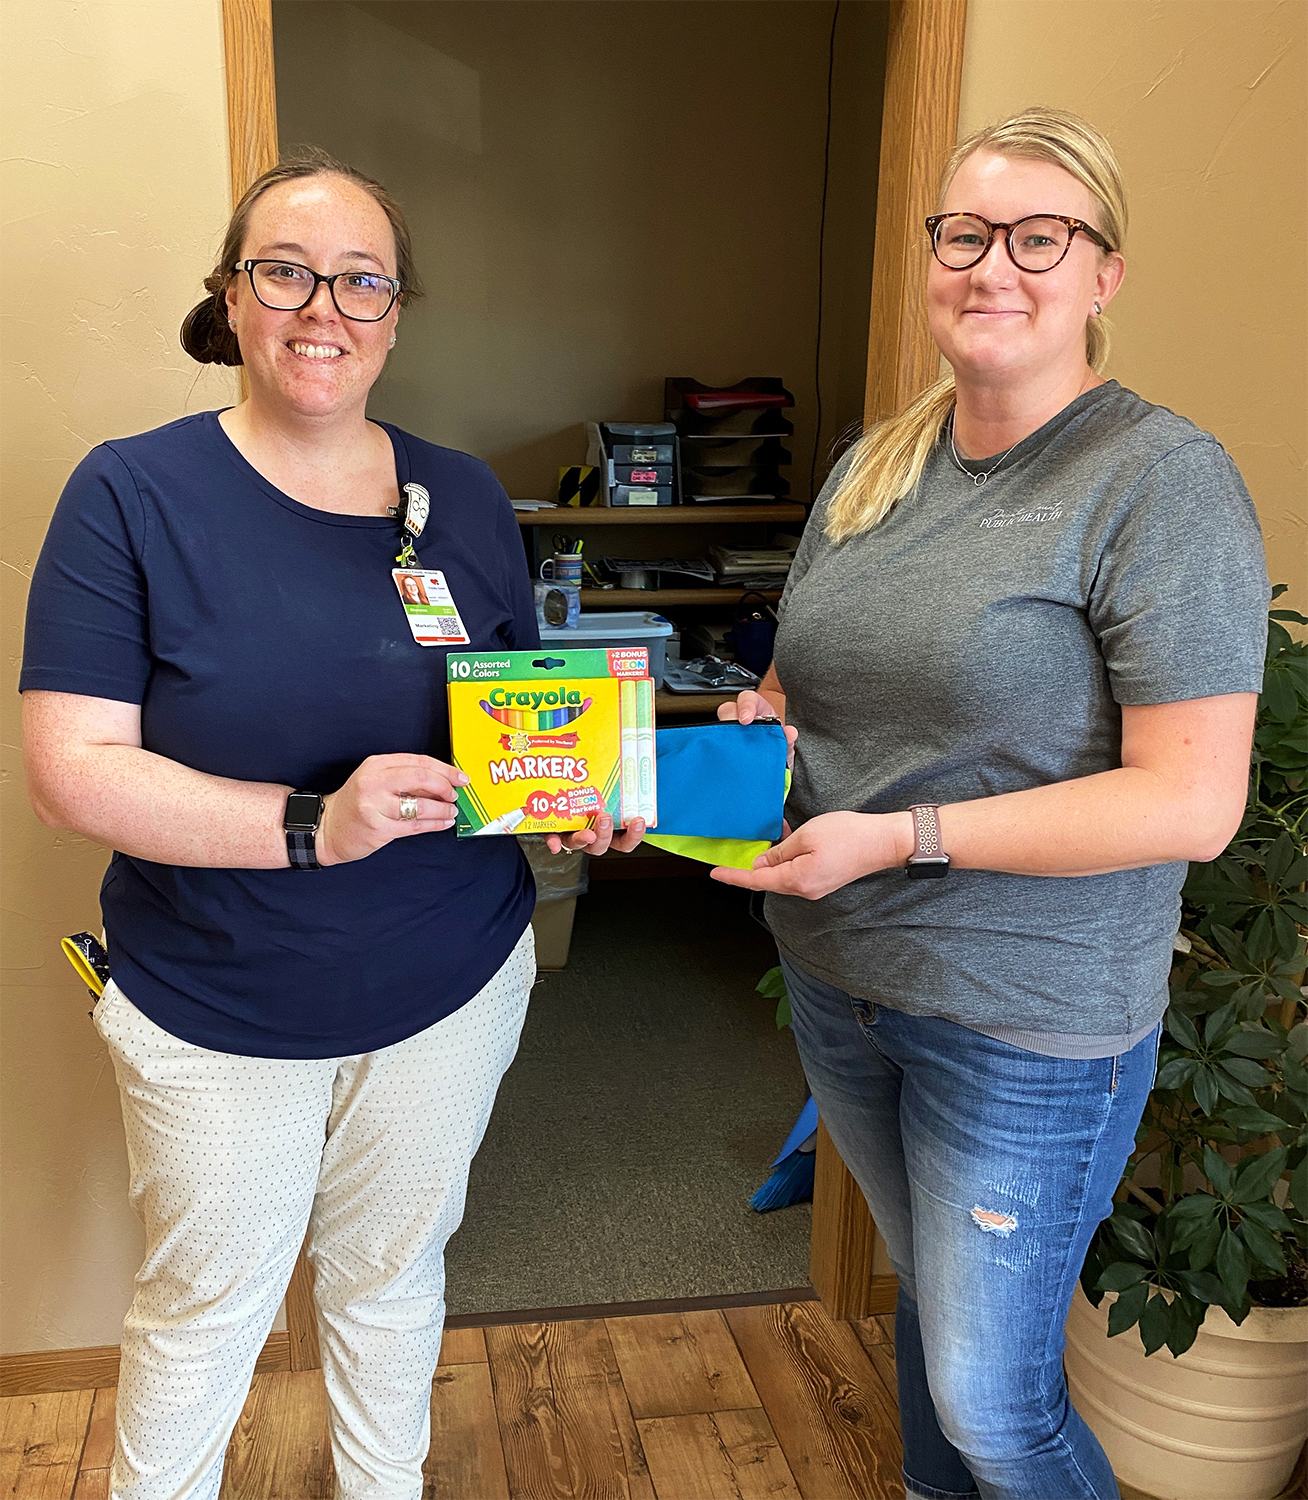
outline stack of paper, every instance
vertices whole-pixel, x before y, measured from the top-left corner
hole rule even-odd
[[[785,580],[793,560],[793,553],[782,549],[749,549],[715,546],[710,548],[710,555],[714,563],[719,581],[723,583],[734,583],[747,579],[752,583],[759,579],[770,580],[774,586],[780,586]]]

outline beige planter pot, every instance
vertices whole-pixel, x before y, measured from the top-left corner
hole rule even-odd
[[[1094,1309],[1078,1286],[1068,1320],[1065,1363],[1073,1404],[1100,1441],[1118,1478],[1160,1500],[1271,1500],[1287,1485],[1308,1425],[1308,1308],[1254,1309],[1238,1328],[1219,1308],[1210,1308],[1193,1347],[1177,1360],[1165,1349],[1147,1358],[1135,1329],[1109,1340],[1106,1319],[1113,1293]]]

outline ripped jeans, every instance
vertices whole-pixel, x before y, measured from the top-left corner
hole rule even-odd
[[[822,1119],[866,1197],[897,1274],[896,1353],[905,1478],[909,1495],[935,1500],[977,1495],[987,1500],[1116,1500],[1119,1491],[1102,1448],[1068,1400],[1062,1365],[1065,1318],[1092,1232],[1108,1213],[1152,1083],[1157,1053],[1157,1032],[1120,1057],[1074,1060],[1038,1055],[941,1019],[912,1016],[854,998],[783,961],[799,1052]]]

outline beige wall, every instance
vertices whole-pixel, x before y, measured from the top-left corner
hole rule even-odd
[[[1148,399],[1171,407],[1217,435],[1239,465],[1260,512],[1273,581],[1289,582],[1298,609],[1308,612],[1308,503],[1305,482],[1306,418],[1308,414],[1308,160],[1308,4],[1290,0],[969,0],[960,124],[962,134],[1035,101],[1080,111],[1109,136],[1121,158],[1131,199],[1127,282],[1113,307],[1114,349],[1110,373]]]
[[[449,0],[436,4],[274,1],[280,137],[319,144],[384,180],[407,207],[429,296],[403,315],[390,371],[377,390],[372,410],[432,439],[488,459],[513,495],[551,494],[560,465],[583,461],[585,418],[661,419],[664,375],[690,375],[711,383],[760,374],[783,376],[798,399],[792,484],[805,497],[813,448],[817,261],[831,4],[799,0],[707,4],[695,0],[626,0],[622,3]],[[854,1],[841,9],[827,234],[823,447],[862,410],[886,7]],[[345,97],[337,85],[347,55],[352,86]]]
[[[141,1232],[127,1205],[125,1152],[112,1069],[87,1016],[91,1003],[58,950],[61,934],[99,926],[97,893],[106,852],[82,839],[39,826],[26,805],[18,746],[16,683],[26,586],[62,482],[91,445],[232,399],[232,376],[201,372],[177,346],[179,319],[198,298],[229,209],[220,0],[6,0],[0,9],[4,39],[0,97],[5,163],[2,433],[3,535],[3,868],[3,1241],[0,1247],[0,1351],[12,1352],[116,1343],[140,1256]]]

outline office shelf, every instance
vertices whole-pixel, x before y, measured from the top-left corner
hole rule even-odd
[[[735,701],[736,694],[682,694],[659,690],[655,696],[656,714],[661,717],[704,715],[716,716],[717,709],[722,704]]]
[[[658,524],[715,524],[781,522],[804,523],[806,507],[797,503],[761,503],[737,506],[727,505],[679,505],[660,507],[593,507],[583,508],[561,507],[547,511],[515,512],[520,527],[554,527],[562,531],[589,525]]]
[[[673,589],[614,589],[581,588],[581,602],[583,606],[611,608],[654,605],[681,606],[738,603],[746,594],[761,595],[765,600],[776,601],[781,597],[781,590],[745,590],[734,588],[706,586],[699,588]]]

